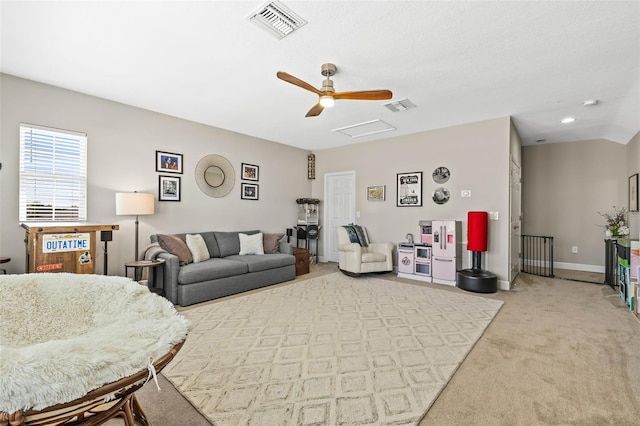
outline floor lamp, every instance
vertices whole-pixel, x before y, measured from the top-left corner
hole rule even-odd
[[[138,244],[139,226],[138,215],[150,215],[154,214],[154,195],[149,193],[142,193],[134,192],[132,193],[116,193],[116,215],[136,215],[135,224],[135,261],[139,261]]]

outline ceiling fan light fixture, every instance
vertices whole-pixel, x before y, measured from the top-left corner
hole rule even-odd
[[[329,108],[333,107],[335,103],[335,99],[331,96],[325,95],[324,96],[320,96],[320,100],[319,103],[325,108]]]

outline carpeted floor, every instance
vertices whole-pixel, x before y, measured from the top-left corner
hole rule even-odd
[[[520,274],[512,291],[481,296],[506,302],[498,314],[421,421],[419,425],[638,425],[640,417],[640,324],[609,286]],[[165,378],[159,376],[162,389],[159,393],[153,384],[147,384],[137,395],[151,423],[156,426],[190,425],[205,426],[211,424],[181,396]],[[335,272],[336,264],[313,265],[311,273],[279,286],[287,286],[309,278]],[[392,273],[375,277],[414,285],[470,294],[459,289],[398,278]],[[108,425],[123,424],[113,420]]]
[[[331,274],[183,311],[192,324],[189,337],[176,359],[162,372],[190,402],[214,424],[245,425],[352,425],[417,424],[439,394],[501,307],[503,302],[461,293],[450,292],[380,279],[373,276],[352,278],[337,272]]]

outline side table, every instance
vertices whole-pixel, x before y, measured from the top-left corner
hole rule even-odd
[[[125,263],[125,277],[128,277],[129,268],[133,268],[134,272],[134,280],[140,282],[140,272],[145,268],[154,268],[161,265],[164,266],[164,260],[142,260],[129,262]],[[159,288],[149,287],[150,291],[157,294],[162,294],[162,289]]]
[[[305,274],[309,273],[310,253],[309,249],[305,248],[293,248],[293,254],[296,259],[295,264],[296,276]]]

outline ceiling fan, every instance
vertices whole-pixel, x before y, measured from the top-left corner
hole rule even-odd
[[[321,74],[327,78],[323,82],[322,89],[317,89],[308,83],[282,71],[277,72],[277,77],[282,80],[312,92],[319,96],[319,102],[310,109],[305,116],[308,117],[317,116],[326,108],[334,105],[335,100],[384,100],[392,98],[392,92],[388,90],[352,91],[346,92],[335,92],[333,85],[333,81],[329,78],[337,73],[337,67],[333,64],[327,63],[322,65],[321,70]]]

